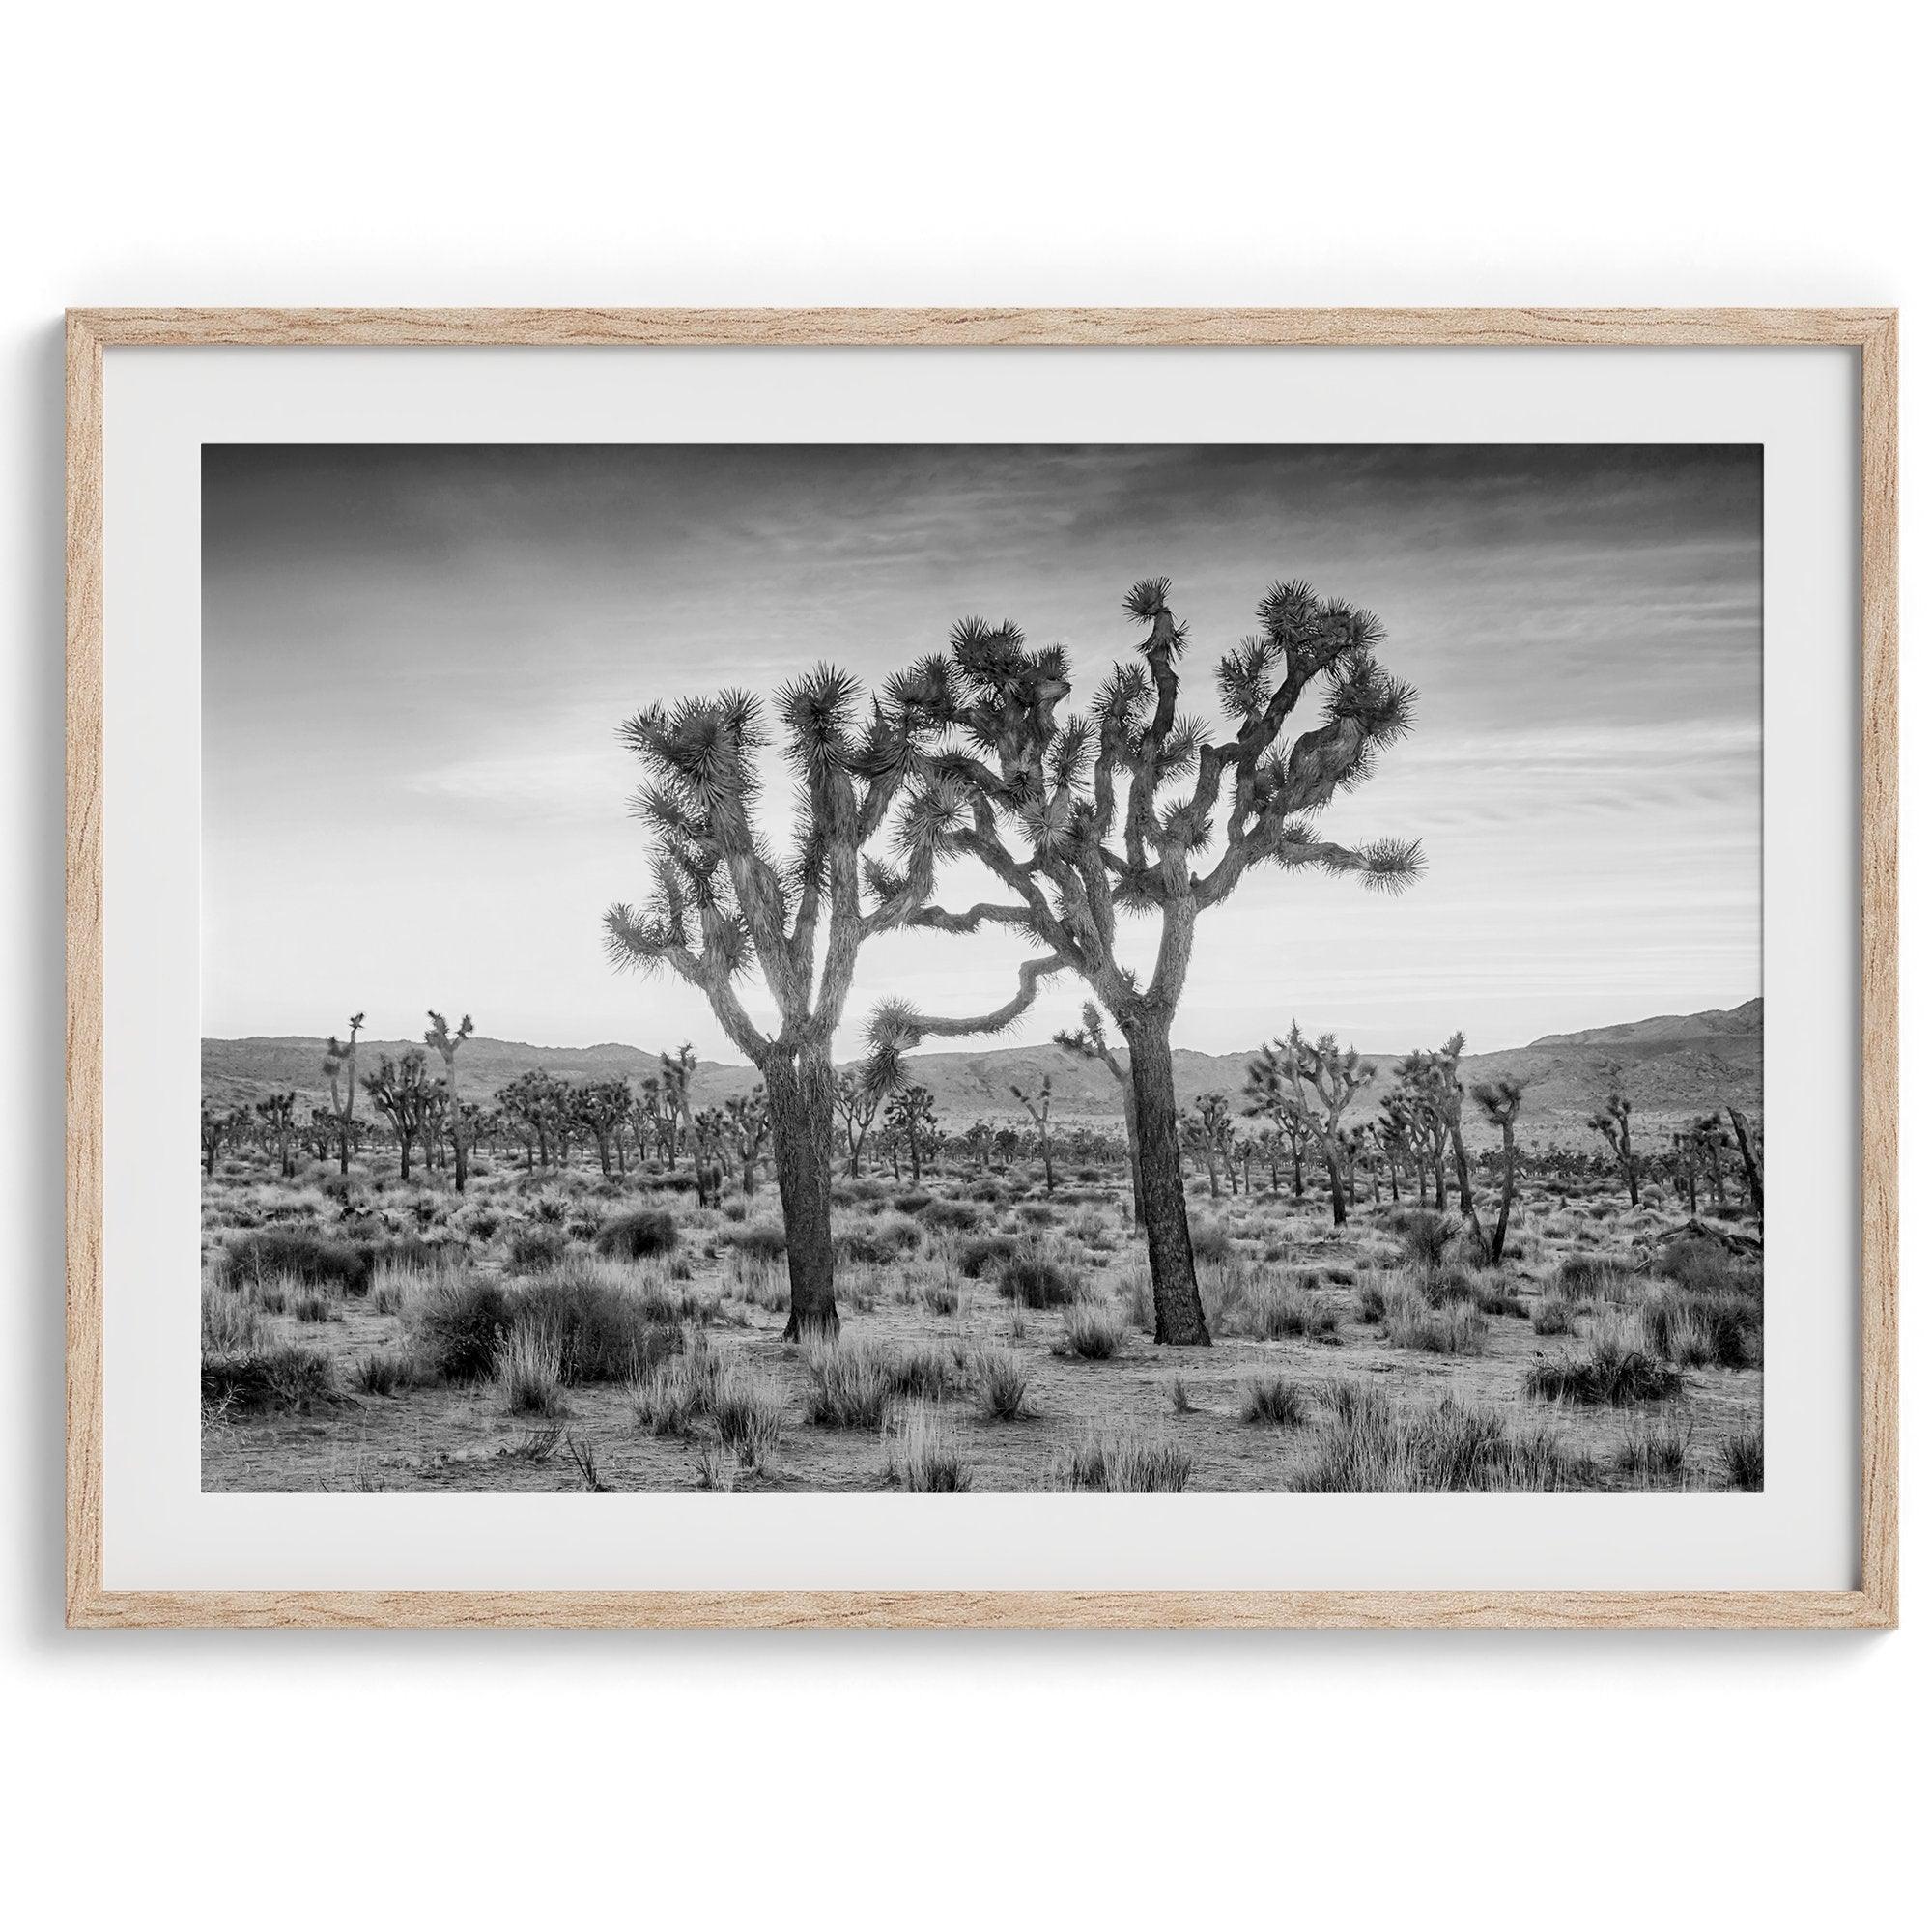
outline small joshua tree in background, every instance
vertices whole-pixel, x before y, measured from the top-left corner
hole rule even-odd
[[[1738,1107],[1730,1106],[1727,1110],[1738,1149],[1754,1215],[1761,1221],[1765,1212],[1761,1170],[1749,1122]]]
[[[585,1083],[575,1091],[572,1099],[575,1118],[590,1135],[598,1155],[601,1173],[611,1175],[614,1154],[617,1173],[624,1173],[624,1131],[638,1101],[627,1080],[616,1077]]]
[[[430,1025],[424,1036],[425,1044],[436,1050],[443,1060],[448,1102],[447,1122],[453,1155],[454,1186],[459,1193],[466,1189],[468,1175],[468,1154],[465,1131],[466,1124],[458,1090],[456,1065],[458,1049],[474,1032],[473,1021],[468,1013],[463,1016],[457,1029],[452,1033],[444,1017],[431,1009],[427,1015]]]
[[[1030,1094],[1015,1083],[1010,1090],[1033,1122],[1043,1165],[1045,1190],[1050,1196],[1055,1187],[1051,1112],[1052,1108],[1052,1080],[1050,1074],[1041,1074],[1037,1094]]]
[[[1711,1179],[1715,1206],[1721,1208],[1727,1205],[1724,1171],[1724,1156],[1729,1141],[1723,1115],[1714,1112],[1699,1119],[1691,1129],[1694,1149],[1705,1159]]]
[[[771,1116],[764,1088],[758,1086],[749,1094],[731,1096],[724,1104],[724,1137],[737,1158],[743,1193],[748,1199],[756,1193],[759,1158],[770,1137]]]
[[[426,1055],[419,1049],[410,1049],[398,1060],[383,1055],[375,1072],[364,1076],[363,1085],[375,1109],[386,1119],[397,1137],[400,1156],[400,1179],[406,1182],[410,1179],[412,1147],[427,1137],[432,1088],[428,1075]]]
[[[212,1108],[204,1103],[200,1112],[200,1144],[205,1173],[212,1179],[220,1148],[240,1135],[248,1124],[248,1114],[241,1106],[225,1109]]]
[[[1053,1041],[1063,1050],[1076,1056],[1096,1061],[1110,1071],[1122,1095],[1125,1139],[1134,1225],[1144,1227],[1145,1217],[1142,1195],[1136,1109],[1130,1071],[1108,1039],[1102,1015],[1096,1003],[1091,1000],[1083,1004],[1079,1028],[1056,1033]]]
[[[266,1141],[276,1153],[282,1178],[293,1176],[293,1151],[297,1134],[296,1110],[298,1096],[294,1090],[286,1093],[274,1094],[256,1103],[254,1112],[262,1123],[261,1130]]]
[[[1499,1202],[1493,1232],[1488,1243],[1491,1265],[1501,1265],[1514,1197],[1517,1164],[1515,1126],[1523,1092],[1520,1083],[1506,1077],[1475,1087],[1473,1095],[1488,1121],[1499,1130],[1502,1142],[1502,1173]]]
[[[1630,1207],[1636,1208],[1639,1202],[1639,1179],[1638,1163],[1632,1145],[1631,1130],[1632,1104],[1623,1094],[1613,1092],[1607,1099],[1604,1110],[1592,1118],[1590,1125],[1607,1143],[1627,1191]]]
[[[865,1069],[847,1068],[838,1074],[836,1088],[835,1104],[846,1143],[846,1173],[849,1178],[859,1177],[863,1151],[885,1095],[885,1088]]]
[[[1204,1094],[1196,1097],[1194,1103],[1199,1138],[1209,1179],[1211,1197],[1218,1198],[1221,1192],[1220,1177],[1225,1172],[1231,1192],[1236,1191],[1232,1156],[1233,1118],[1227,1098],[1217,1094]]]
[[[910,1163],[912,1183],[917,1186],[922,1183],[925,1164],[937,1146],[938,1134],[934,1096],[924,1085],[913,1083],[895,1090],[886,1103],[885,1122],[896,1145],[904,1147]]]
[[[356,1076],[357,1037],[366,1017],[360,1011],[350,1018],[348,1041],[344,1042],[331,1034],[326,1040],[323,1070],[329,1083],[332,1116],[336,1122],[341,1174],[347,1176],[355,1136],[354,1117],[357,1083]]]
[[[1265,1094],[1268,1105],[1296,1120],[1321,1151],[1329,1179],[1331,1213],[1335,1227],[1346,1225],[1349,1193],[1344,1179],[1350,1157],[1344,1143],[1343,1116],[1356,1094],[1376,1078],[1378,1066],[1351,1047],[1342,1049],[1331,1033],[1310,1042],[1293,1024],[1287,1035],[1264,1044],[1249,1066],[1249,1092]]]

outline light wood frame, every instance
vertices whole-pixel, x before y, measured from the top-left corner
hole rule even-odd
[[[1898,1621],[1897,313],[1886,309],[77,309],[67,316],[67,1591],[69,1624],[75,1627],[1892,1627]],[[1847,1591],[131,1592],[103,1586],[102,355],[117,346],[787,345],[1841,346],[1859,351],[1861,364],[1862,810],[1861,1548],[1861,1587]]]

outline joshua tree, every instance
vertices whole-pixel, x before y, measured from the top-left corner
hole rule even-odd
[[[788,1340],[838,1333],[830,1214],[836,1081],[830,1050],[865,940],[909,922],[928,902],[941,835],[954,811],[942,790],[907,791],[926,745],[947,725],[947,692],[913,674],[894,679],[862,717],[860,686],[846,672],[823,665],[781,690],[776,701],[784,751],[800,792],[790,854],[775,861],[758,827],[759,753],[769,741],[760,700],[739,692],[646,709],[623,726],[622,737],[646,771],[635,809],[653,836],[653,898],[643,909],[614,905],[605,922],[612,962],[648,971],[668,967],[704,993],[723,1030],[761,1075],[770,1100],[774,1153],[786,1231],[791,1300]],[[780,1018],[769,1033],[755,1023],[738,995],[739,979],[756,968]],[[896,821],[897,869],[867,855],[903,796],[906,809]],[[1032,980],[1024,968],[1015,1013],[1031,999]]]
[[[1704,1156],[1711,1174],[1715,1203],[1720,1208],[1727,1205],[1724,1178],[1723,1154],[1729,1144],[1723,1115],[1714,1112],[1696,1121],[1692,1129],[1695,1150]]]
[[[397,1136],[400,1154],[400,1179],[406,1182],[410,1179],[412,1146],[426,1137],[431,1085],[428,1078],[426,1056],[418,1049],[410,1049],[398,1061],[383,1055],[375,1073],[364,1076],[362,1084],[377,1111],[385,1117]]]
[[[1686,1202],[1690,1218],[1695,1220],[1698,1214],[1697,1171],[1699,1154],[1694,1132],[1682,1130],[1672,1133],[1671,1145],[1678,1194]]]
[[[1349,1191],[1344,1185],[1349,1154],[1344,1143],[1343,1116],[1356,1094],[1376,1078],[1376,1064],[1361,1057],[1354,1048],[1341,1049],[1332,1034],[1311,1042],[1293,1024],[1287,1036],[1264,1045],[1249,1065],[1248,1092],[1284,1120],[1295,1120],[1321,1151],[1329,1178],[1331,1211],[1335,1226],[1346,1225]]]
[[[341,1174],[347,1176],[355,1135],[354,1116],[356,1087],[356,1040],[366,1015],[359,1012],[350,1017],[348,1041],[341,1041],[329,1035],[325,1046],[323,1070],[329,1083],[332,1115],[337,1123]]]
[[[759,1086],[749,1094],[732,1096],[724,1103],[725,1136],[738,1159],[742,1192],[749,1199],[756,1192],[758,1161],[771,1131],[771,1116],[765,1090]]]
[[[295,1116],[298,1094],[294,1091],[272,1094],[255,1104],[255,1113],[261,1122],[264,1138],[274,1150],[278,1157],[280,1173],[286,1179],[293,1175],[293,1151],[297,1131]]]
[[[974,1122],[967,1129],[963,1137],[965,1147],[975,1159],[976,1171],[983,1176],[995,1137],[994,1131],[987,1122],[982,1119]]]
[[[1606,1100],[1605,1110],[1592,1118],[1589,1125],[1607,1142],[1627,1190],[1630,1206],[1635,1208],[1639,1200],[1638,1163],[1632,1147],[1630,1123],[1632,1111],[1630,1101],[1620,1094],[1612,1093]]]
[[[1052,1080],[1050,1074],[1041,1074],[1037,1095],[1030,1095],[1017,1084],[1012,1085],[1011,1092],[1033,1121],[1043,1164],[1045,1191],[1051,1196],[1055,1186],[1051,1117],[1052,1101]]]
[[[549,1168],[554,1152],[560,1163],[563,1158],[564,1132],[571,1097],[560,1082],[539,1069],[532,1069],[501,1089],[497,1096],[498,1105],[517,1127],[538,1166]]]
[[[576,1120],[590,1135],[598,1155],[601,1173],[611,1174],[613,1148],[618,1173],[623,1173],[623,1130],[636,1105],[636,1097],[627,1080],[618,1077],[582,1084],[569,1095],[569,1106]]]
[[[1499,1129],[1502,1141],[1500,1200],[1489,1251],[1492,1265],[1501,1265],[1514,1195],[1518,1156],[1514,1127],[1523,1093],[1520,1083],[1505,1076],[1494,1082],[1478,1084],[1473,1094],[1489,1122]]]
[[[1055,1033],[1054,1043],[1066,1052],[1100,1063],[1111,1073],[1122,1094],[1127,1163],[1135,1226],[1145,1226],[1139,1160],[1137,1117],[1131,1074],[1107,1038],[1103,1017],[1096,1003],[1091,999],[1083,1004],[1079,1028]]]
[[[680,1133],[688,1139],[694,1135],[694,1119],[691,1097],[693,1081],[697,1064],[696,1052],[689,1041],[680,1044],[675,1054],[661,1052],[659,1081],[665,1106],[671,1123],[669,1165],[675,1168]]]
[[[838,1075],[835,1092],[835,1106],[846,1139],[846,1174],[851,1178],[859,1177],[863,1151],[885,1094],[885,1088],[867,1070],[848,1068]]]
[[[1309,1135],[1308,1120],[1289,1074],[1288,1057],[1273,1046],[1265,1046],[1248,1064],[1244,1088],[1244,1113],[1267,1119],[1291,1160],[1293,1191],[1297,1201],[1304,1197],[1303,1151]]]
[[[213,1178],[220,1147],[243,1131],[248,1122],[247,1111],[240,1106],[221,1111],[203,1104],[200,1114],[200,1142],[205,1173]]]
[[[886,1103],[885,1122],[896,1144],[905,1147],[910,1164],[912,1183],[917,1186],[923,1181],[924,1162],[937,1145],[937,1122],[933,1094],[925,1086],[915,1083],[898,1088]]]
[[[1757,1159],[1749,1122],[1738,1108],[1731,1106],[1727,1110],[1738,1149],[1754,1215],[1762,1222],[1764,1208],[1761,1169]]]
[[[1196,1097],[1194,1107],[1209,1179],[1211,1196],[1218,1198],[1221,1191],[1219,1175],[1225,1171],[1232,1193],[1236,1186],[1231,1151],[1234,1123],[1231,1109],[1225,1097],[1217,1094],[1204,1094]]]
[[[1123,601],[1128,617],[1148,627],[1136,660],[1116,666],[1090,718],[1056,715],[1070,693],[1068,659],[1062,648],[1030,649],[1016,626],[967,619],[953,630],[950,654],[916,668],[933,714],[957,727],[962,737],[921,763],[922,795],[946,852],[980,860],[1006,895],[959,913],[926,907],[910,922],[956,933],[989,923],[1030,934],[1047,949],[1021,987],[1028,999],[1037,979],[1067,968],[1079,973],[1125,1037],[1133,1084],[1157,1342],[1206,1346],[1209,1338],[1198,1293],[1179,1158],[1171,1037],[1201,915],[1225,902],[1258,863],[1356,875],[1372,886],[1396,890],[1419,872],[1418,847],[1390,839],[1354,849],[1319,838],[1311,816],[1367,775],[1375,752],[1407,730],[1414,697],[1376,661],[1382,627],[1372,615],[1291,582],[1273,585],[1259,605],[1260,630],[1222,658],[1215,681],[1233,731],[1223,739],[1181,713],[1179,668],[1188,634],[1169,610],[1167,578],[1140,582]],[[1116,923],[1121,913],[1153,915],[1160,923],[1155,961],[1145,983],[1121,961]],[[875,1039],[901,1047],[937,1029],[931,1019],[893,1002],[875,1017]],[[1285,747],[1282,736],[1306,693],[1319,684],[1323,718]]]
[[[474,1031],[472,1018],[466,1013],[453,1034],[441,1013],[430,1009],[427,1016],[431,1024],[424,1036],[425,1044],[436,1050],[443,1060],[449,1106],[448,1123],[454,1160],[454,1184],[458,1192],[464,1191],[467,1183],[468,1168],[464,1117],[457,1086],[456,1056],[461,1045]]]

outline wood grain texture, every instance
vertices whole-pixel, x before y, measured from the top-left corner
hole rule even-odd
[[[1257,308],[1039,309],[1004,308],[606,309],[99,309],[71,312],[70,321],[104,346],[617,346],[715,345],[942,346],[1191,346],[1277,344],[1321,346],[1861,346],[1892,322],[1890,311],[1840,309],[1284,309]]]
[[[75,1628],[1879,1628],[1898,1622],[1897,316],[1885,309],[357,309],[71,310],[68,318],[68,1620]],[[1861,352],[1862,829],[1861,1581],[1849,1592],[111,1592],[103,1586],[102,846],[103,351],[117,346],[1843,346]]]

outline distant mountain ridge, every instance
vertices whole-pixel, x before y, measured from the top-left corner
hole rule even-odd
[[[1734,1009],[1652,1018],[1539,1038],[1522,1047],[1465,1058],[1464,1085],[1508,1075],[1525,1088],[1520,1128],[1525,1138],[1577,1145],[1590,1141],[1588,1121],[1613,1090],[1631,1098],[1634,1127],[1646,1143],[1662,1138],[1685,1117],[1731,1104],[1762,1118],[1762,999],[1751,999]],[[954,1128],[980,1117],[998,1121],[1021,1116],[1013,1086],[1037,1090],[1041,1075],[1052,1074],[1057,1116],[1070,1121],[1108,1122],[1121,1118],[1120,1092],[1106,1067],[1047,1045],[911,1055],[915,1077],[932,1090],[941,1122]],[[202,1040],[202,1093],[213,1104],[249,1104],[272,1092],[292,1090],[309,1099],[327,1098],[320,1037],[257,1037]],[[640,1078],[658,1069],[658,1052],[613,1041],[580,1047],[546,1047],[475,1037],[463,1047],[458,1065],[467,1094],[481,1098],[533,1068],[562,1079]],[[1177,1095],[1183,1108],[1198,1095],[1220,1094],[1238,1104],[1250,1053],[1208,1055],[1182,1048],[1174,1052]],[[714,1104],[757,1084],[753,1068],[701,1062],[693,1086],[696,1105]],[[362,1069],[422,1042],[366,1039],[359,1042]],[[1374,1113],[1385,1082],[1377,1081],[1358,1099],[1358,1112]],[[1472,1121],[1471,1139],[1487,1139]],[[1370,1055],[1386,1066],[1393,1056]]]

